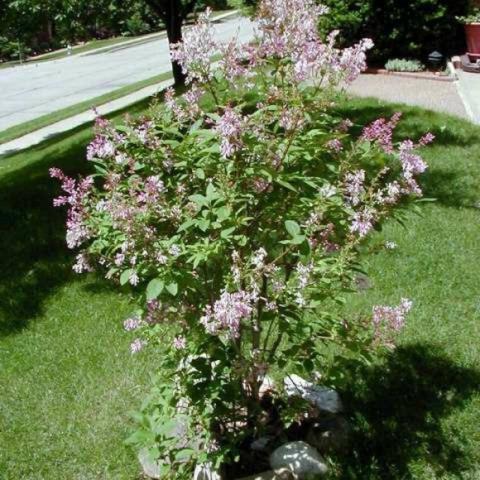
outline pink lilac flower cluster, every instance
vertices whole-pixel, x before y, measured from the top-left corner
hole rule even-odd
[[[343,146],[342,142],[338,139],[331,139],[333,140],[329,140],[326,144],[326,147],[333,152],[339,153],[340,152],[343,150]]]
[[[311,0],[267,0],[261,3],[259,14],[259,28],[262,34],[262,40],[259,50],[259,56],[271,57],[288,58],[294,63],[294,79],[299,82],[312,78],[326,78],[331,84],[343,80],[351,83],[366,67],[366,51],[373,47],[373,42],[369,39],[364,39],[353,47],[342,50],[336,49],[334,45],[339,32],[335,31],[328,36],[327,43],[323,43],[319,37],[317,25],[319,17],[329,10]]]
[[[142,322],[140,318],[138,317],[132,317],[124,321],[124,329],[127,331],[132,331],[137,329],[141,326]]]
[[[361,201],[361,197],[365,192],[364,184],[365,180],[365,170],[358,170],[354,172],[348,173],[345,177],[345,197],[348,202],[353,206],[359,205]]]
[[[224,74],[225,78],[231,82],[240,77],[247,77],[252,75],[252,71],[247,67],[249,66],[248,55],[249,50],[246,50],[245,46],[238,44],[238,40],[234,37],[227,45],[223,47],[222,52],[223,56],[219,63],[220,68]]]
[[[290,107],[284,107],[281,113],[279,120],[279,125],[287,131],[292,131],[299,127],[303,122],[303,116],[304,118],[303,112],[299,109],[294,108]]]
[[[363,140],[375,142],[387,153],[394,153],[393,138],[393,132],[401,118],[402,113],[397,112],[388,121],[384,118],[379,118],[365,128],[364,129],[361,137]]]
[[[183,103],[178,102],[175,98],[175,91],[171,86],[165,91],[164,100],[165,105],[172,113],[177,120],[181,122],[188,120],[188,119],[193,120],[197,119],[202,113],[199,102],[204,93],[204,92],[197,84],[193,84],[187,92],[181,96]]]
[[[147,344],[147,342],[138,338],[131,343],[130,348],[131,353],[133,354],[137,353],[143,349]]]
[[[183,350],[186,348],[187,344],[186,338],[183,336],[176,336],[173,341],[173,348],[177,350]]]
[[[81,273],[94,271],[93,267],[90,264],[88,257],[85,253],[81,253],[76,256],[76,261],[73,267],[72,267],[75,272],[79,274]]]
[[[218,46],[214,39],[210,21],[211,10],[208,8],[205,12],[200,15],[197,24],[189,29],[184,34],[184,41],[171,46],[171,59],[177,62],[181,65],[183,73],[187,76],[187,83],[191,83],[195,80],[202,82],[206,82],[210,80],[211,76],[211,55],[217,50]]]
[[[147,177],[144,184],[144,188],[137,195],[137,200],[139,204],[155,204],[159,199],[160,194],[165,193],[166,189],[162,180],[158,177],[160,176],[156,175]]]
[[[215,129],[221,138],[221,145],[220,147],[222,156],[225,158],[231,157],[235,153],[242,147],[242,143],[241,136],[244,124],[243,117],[232,108],[230,107],[226,107],[224,112],[217,123]]]
[[[290,57],[300,53],[310,42],[318,41],[317,18],[328,11],[325,7],[317,5],[315,1],[311,0],[264,0],[260,5],[258,20],[259,29],[263,35],[261,44],[262,54],[269,57],[274,56],[283,58]]]
[[[252,299],[250,294],[242,290],[234,293],[223,292],[219,300],[215,302],[213,307],[207,306],[203,315],[200,320],[200,322],[209,334],[217,335],[224,331],[229,338],[237,338],[240,332],[241,321],[251,315],[253,310],[252,303]]]
[[[113,142],[104,135],[99,133],[94,139],[87,147],[87,160],[102,159],[110,158],[115,156],[116,148]]]
[[[373,227],[375,219],[375,214],[373,210],[367,207],[366,207],[354,213],[352,223],[349,230],[353,233],[358,233],[360,238],[365,237],[370,231]]]
[[[153,149],[158,147],[158,142],[157,138],[155,134],[154,123],[150,120],[145,120],[139,125],[135,126],[133,130],[139,141],[144,145],[149,147]]]
[[[63,174],[61,170],[57,168],[50,168],[50,177],[59,179],[62,183],[62,188],[67,195],[57,197],[54,201],[54,207],[69,205],[67,220],[67,230],[66,239],[68,247],[72,249],[77,247],[90,237],[90,233],[84,221],[87,215],[86,210],[86,206],[88,197],[93,185],[93,178],[90,176],[77,182],[77,181]]]
[[[372,320],[374,329],[374,333],[376,341],[381,341],[388,344],[392,344],[391,340],[392,334],[399,332],[404,327],[407,314],[410,312],[413,304],[410,300],[403,298],[398,306],[394,307],[388,306],[373,306],[373,316]]]
[[[340,57],[340,70],[344,79],[348,83],[352,82],[367,68],[366,59],[366,52],[374,47],[372,39],[364,39],[352,47],[342,50]]]
[[[410,140],[406,140],[400,144],[399,151],[399,156],[402,166],[403,172],[403,176],[407,179],[411,179],[415,175],[421,174],[427,169],[427,165],[423,159],[419,155],[414,153],[414,151],[417,146]]]

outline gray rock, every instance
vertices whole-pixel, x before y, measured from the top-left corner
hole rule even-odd
[[[181,449],[189,447],[193,448],[197,448],[197,445],[190,445],[189,443],[187,434],[188,432],[186,420],[183,415],[178,415],[176,419],[172,423],[169,433],[169,437],[175,438],[178,449]],[[138,459],[142,467],[145,476],[155,479],[160,479],[160,466],[162,465],[161,461],[154,461],[151,457],[147,448],[143,448],[138,454]]]
[[[343,408],[341,400],[338,394],[335,390],[325,387],[314,385],[313,383],[309,382],[297,375],[293,374],[284,378],[284,387],[287,394],[290,397],[298,396],[308,401],[319,409],[319,410],[335,414],[341,412]]]
[[[140,450],[138,454],[138,459],[142,467],[143,472],[146,477],[153,479],[160,479],[161,465],[162,465],[160,461],[152,459],[147,448],[143,448],[145,449]]]
[[[318,420],[310,425],[305,440],[311,445],[316,448],[319,452],[323,453],[340,452],[345,451],[348,445],[350,433],[350,428],[348,423],[344,418],[336,416],[336,417]]]
[[[299,441],[285,444],[275,450],[270,457],[270,465],[273,470],[285,468],[289,470],[299,479],[308,479],[317,476],[325,475],[328,470],[327,465],[316,449],[305,442]]]
[[[221,476],[213,469],[212,465],[208,463],[209,464],[198,465],[196,466],[193,477],[193,480],[222,480]]]
[[[247,477],[238,480],[296,480],[296,478],[290,470],[286,469],[281,469],[274,471],[272,470]]]
[[[255,451],[264,451],[267,447],[270,442],[270,441],[274,438],[270,436],[266,436],[260,438],[256,440],[251,444],[250,448]]]

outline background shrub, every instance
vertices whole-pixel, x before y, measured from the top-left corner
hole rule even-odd
[[[329,6],[330,14],[322,19],[320,28],[324,35],[334,29],[340,29],[340,41],[346,45],[365,37],[372,38],[376,45],[370,56],[370,61],[381,65],[390,58],[414,58],[424,61],[430,52],[438,50],[445,55],[464,52],[465,47],[463,29],[455,17],[465,15],[469,8],[469,0],[324,0],[324,4]]]
[[[417,60],[399,59],[393,59],[388,61],[385,65],[386,70],[390,71],[403,72],[420,72],[425,70],[425,66],[421,62]]]

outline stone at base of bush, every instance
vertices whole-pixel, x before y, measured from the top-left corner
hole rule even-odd
[[[296,480],[297,477],[288,469],[282,469],[274,471],[272,470],[265,472],[240,479],[238,480]]]
[[[147,447],[138,452],[138,459],[142,467],[143,473],[146,477],[153,479],[160,479],[160,473],[161,465],[159,461],[155,461],[151,459]]]
[[[340,398],[338,394],[335,390],[326,387],[318,386],[308,381],[297,375],[293,374],[284,378],[284,387],[287,394],[290,397],[298,396],[309,402],[321,411],[335,414],[340,412],[344,409]]]
[[[307,479],[311,477],[325,475],[328,470],[327,465],[316,449],[311,446],[307,443],[302,441],[297,441],[284,444],[273,452],[270,457],[270,465],[273,470],[285,468],[291,471],[298,480]]]
[[[213,469],[212,465],[208,464],[204,464],[202,465],[197,465],[194,472],[193,480],[222,480],[221,476]]]

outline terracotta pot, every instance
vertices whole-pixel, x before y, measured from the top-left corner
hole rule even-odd
[[[467,41],[468,53],[467,53],[471,60],[473,62],[480,59],[480,23],[465,24],[466,39]]]

